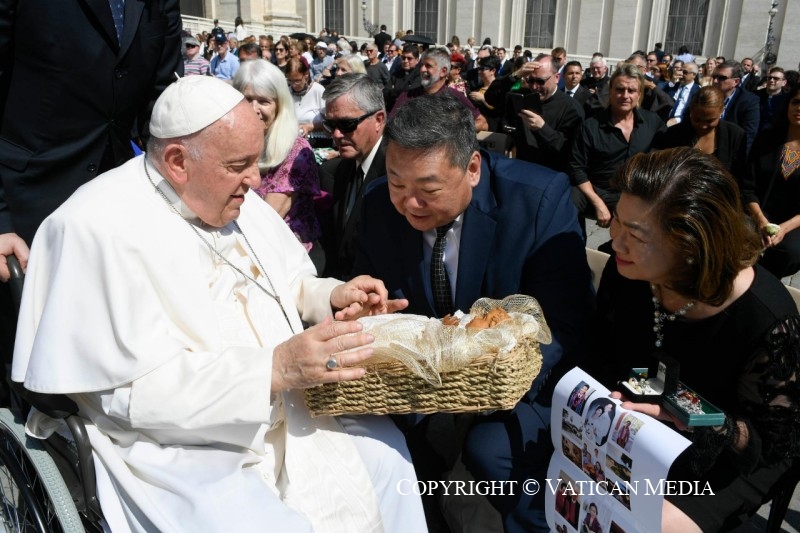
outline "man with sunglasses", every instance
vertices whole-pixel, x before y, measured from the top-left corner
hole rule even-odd
[[[184,76],[201,75],[209,75],[210,63],[200,53],[200,43],[195,37],[187,37],[184,41]]]
[[[570,141],[583,123],[585,113],[577,101],[558,89],[560,75],[552,56],[545,55],[532,62],[526,63],[519,72],[523,84],[521,93],[508,93],[505,108],[513,113],[514,105],[509,100],[522,97],[526,93],[538,95],[538,109],[523,106],[516,117],[522,122],[516,131],[517,158],[536,163],[558,171],[565,171]]]
[[[771,128],[775,117],[780,116],[786,116],[788,100],[788,93],[784,91],[787,82],[784,69],[778,66],[774,66],[769,69],[767,76],[765,76],[766,84],[765,88],[754,93],[758,96],[760,104],[760,116],[759,131]]]
[[[721,89],[725,95],[723,119],[738,125],[745,130],[748,154],[756,134],[759,129],[760,116],[759,97],[741,88],[740,84],[743,73],[743,69],[740,63],[734,60],[729,60],[717,65],[712,76],[715,85]]]
[[[382,86],[364,74],[349,73],[336,77],[327,87],[323,95],[325,103],[325,116],[322,127],[331,135],[340,156],[323,164],[320,170],[322,189],[332,194],[334,202],[330,211],[321,218],[323,229],[322,244],[326,254],[325,275],[342,279],[350,277],[356,252],[356,241],[362,198],[368,184],[385,173],[385,150],[382,144],[382,137],[386,119]]]

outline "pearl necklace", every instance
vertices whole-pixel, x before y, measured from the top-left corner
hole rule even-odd
[[[652,301],[654,305],[654,323],[653,330],[656,336],[655,345],[658,349],[662,347],[664,337],[662,328],[665,320],[672,322],[678,318],[686,315],[688,311],[692,309],[696,304],[696,300],[692,299],[674,313],[667,313],[657,295],[657,289],[654,284],[650,284],[652,295]]]

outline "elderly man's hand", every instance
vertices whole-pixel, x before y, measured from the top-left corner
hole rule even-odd
[[[522,110],[518,115],[526,126],[533,131],[537,131],[541,129],[545,124],[543,117],[529,110]]]
[[[19,261],[23,271],[26,269],[29,256],[29,250],[27,245],[24,240],[14,233],[0,234],[0,281],[7,282],[10,277],[10,273],[7,262],[6,256],[14,254]]]
[[[366,371],[362,368],[342,368],[357,365],[372,356],[372,349],[365,346],[375,341],[371,334],[359,334],[362,328],[360,322],[335,322],[328,318],[323,323],[313,326],[278,345],[273,351],[272,392],[307,388],[325,383],[354,380],[361,378]]]
[[[408,301],[404,299],[388,300],[388,292],[382,281],[368,276],[359,276],[344,284],[337,286],[331,294],[331,305],[334,309],[338,309],[334,315],[337,320],[352,320],[364,316],[391,313],[402,310],[408,306]]]

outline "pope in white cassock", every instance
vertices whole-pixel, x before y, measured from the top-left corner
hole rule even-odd
[[[257,164],[263,143],[263,125],[238,91],[212,77],[186,77],[166,89],[153,108],[149,152],[83,186],[43,223],[33,243],[21,309],[12,378],[34,392],[67,394],[78,403],[94,448],[100,503],[112,531],[316,531],[320,532],[425,531],[425,522],[419,497],[397,493],[399,480],[416,480],[403,437],[389,419],[381,417],[309,417],[301,389],[321,383],[361,378],[364,369],[350,367],[369,357],[371,339],[352,318],[365,314],[396,311],[408,302],[388,300],[383,282],[364,276],[347,283],[315,277],[315,267],[282,218],[250,190],[261,182]],[[28,431],[41,437],[52,430],[52,421],[34,410],[28,421]],[[315,325],[303,331],[303,321]]]

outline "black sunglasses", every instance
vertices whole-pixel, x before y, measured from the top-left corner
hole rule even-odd
[[[712,78],[713,80],[722,82],[732,78],[731,76],[727,76],[716,74],[718,75],[713,75]]]
[[[552,76],[545,78],[537,78],[530,76],[525,79],[528,84],[528,85],[532,85],[536,84],[540,85],[544,85]]]
[[[332,120],[324,119],[322,123],[324,130],[331,135],[337,128],[342,134],[354,132],[361,122],[378,112],[378,110],[376,109],[357,118],[351,118]]]

